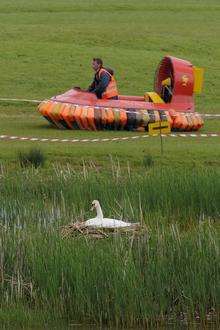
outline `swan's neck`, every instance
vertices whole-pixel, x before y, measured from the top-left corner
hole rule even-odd
[[[103,213],[100,205],[98,205],[96,209],[97,213],[97,217],[102,220],[103,220]]]

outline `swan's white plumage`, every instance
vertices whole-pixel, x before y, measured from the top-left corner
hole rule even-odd
[[[93,218],[86,221],[85,224],[87,226],[102,227],[109,228],[126,227],[133,225],[131,223],[127,223],[123,221],[115,219],[106,218],[100,219],[97,217],[95,218]]]
[[[139,224],[137,223],[131,223],[125,222],[121,220],[108,218],[104,218],[103,215],[101,207],[99,201],[95,200],[92,203],[92,209],[96,209],[97,213],[97,216],[94,218],[87,220],[85,223],[86,226],[108,228],[119,228],[128,227]]]

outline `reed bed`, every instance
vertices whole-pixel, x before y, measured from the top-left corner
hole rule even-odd
[[[69,166],[54,165],[50,171],[32,169],[26,170],[17,170],[12,173],[2,169],[0,189],[0,214],[1,224],[8,226],[14,225],[23,226],[30,224],[48,227],[49,225],[56,226],[70,223],[78,219],[82,221],[95,215],[89,211],[92,200],[98,199],[102,206],[105,216],[124,219],[154,225],[176,222],[180,223],[183,227],[187,227],[205,219],[214,220],[219,219],[220,213],[218,203],[220,196],[220,174],[218,169],[200,167],[196,168],[188,168],[182,167],[175,169],[171,167],[155,167],[148,169],[143,168],[141,172],[133,171],[129,168],[123,170],[118,162],[112,161],[112,172],[101,172],[95,167],[83,163],[81,168],[77,171]]]
[[[54,166],[49,172],[33,169],[12,173],[2,170],[0,190],[0,251],[0,302],[1,308],[0,323],[7,324],[17,323],[30,325],[33,320],[44,323],[54,320],[74,323],[104,325],[121,327],[158,325],[170,323],[211,322],[217,324],[219,320],[219,276],[220,272],[219,243],[219,211],[218,207],[219,193],[219,174],[217,170],[198,168],[190,169],[152,168],[141,173],[134,172],[130,169],[122,171],[119,164],[112,162],[112,172],[101,173],[95,168],[83,165],[81,171],[77,172],[68,166],[64,167]],[[133,221],[139,221],[148,228],[142,235],[109,235],[106,239],[96,240],[82,236],[63,239],[60,231],[60,227],[76,221],[86,220],[93,215],[89,211],[89,202],[99,198],[105,215]],[[8,312],[17,311],[17,320],[10,318]]]
[[[206,323],[218,321],[220,260],[219,259],[219,242],[217,234],[210,224],[202,224],[195,230],[181,233],[178,225],[171,225],[167,228],[163,228],[151,232],[147,235],[133,239],[129,237],[116,237],[103,240],[88,240],[84,238],[63,240],[55,231],[27,231],[1,232],[1,271],[0,300],[2,308],[10,308],[22,306],[35,311],[47,311],[47,314],[42,316],[44,322],[54,319],[87,324],[108,325],[121,327],[132,326],[182,322],[186,323],[197,321]]]

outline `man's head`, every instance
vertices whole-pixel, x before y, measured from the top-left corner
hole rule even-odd
[[[98,58],[93,58],[92,63],[92,67],[94,71],[98,71],[103,65],[103,63],[102,59]]]

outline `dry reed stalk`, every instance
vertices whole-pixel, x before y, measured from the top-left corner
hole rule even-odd
[[[33,294],[33,283],[31,282],[25,282],[19,273],[11,276],[6,274],[2,275],[0,279],[0,282],[2,286],[4,283],[5,282],[10,284],[13,291],[14,289],[20,297],[21,296],[25,293],[24,292],[28,293],[32,298]]]
[[[68,238],[81,235],[85,236],[99,239],[102,238],[107,238],[112,235],[119,234],[130,234],[132,233],[133,235],[142,233],[143,231],[146,232],[146,228],[142,226],[135,224],[129,227],[117,228],[100,228],[88,226],[85,225],[85,222],[75,222],[61,227],[61,234],[62,238]]]

